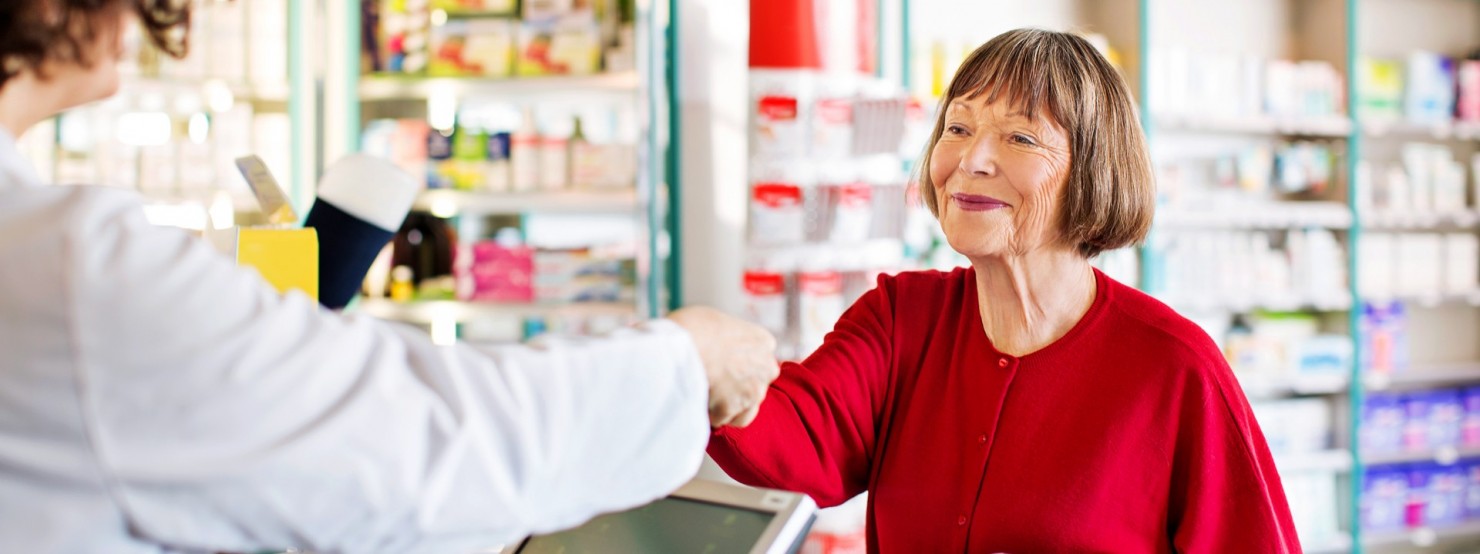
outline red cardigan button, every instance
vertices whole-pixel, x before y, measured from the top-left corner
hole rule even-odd
[[[1006,368],[1009,364],[1009,363],[1008,359],[1004,357],[1005,358],[999,358],[999,367],[1004,368]]]

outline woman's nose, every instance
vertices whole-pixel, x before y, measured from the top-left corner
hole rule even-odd
[[[995,176],[998,170],[996,163],[996,152],[989,139],[979,135],[971,140],[961,158],[960,169],[965,173],[976,176],[989,177]]]

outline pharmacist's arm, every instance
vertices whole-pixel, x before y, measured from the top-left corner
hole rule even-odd
[[[66,285],[84,412],[101,466],[136,534],[177,548],[244,551],[291,546],[347,552],[467,551],[578,523],[596,514],[643,503],[677,488],[696,472],[708,434],[706,375],[690,336],[673,322],[658,322],[608,338],[481,351],[433,346],[422,332],[365,318],[334,316],[300,294],[277,296],[250,271],[240,270],[194,237],[148,225],[135,203],[108,196],[82,210],[67,253],[76,280]]]

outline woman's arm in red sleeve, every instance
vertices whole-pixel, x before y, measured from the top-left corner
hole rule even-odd
[[[1217,364],[1198,377],[1191,378],[1185,390],[1179,417],[1169,522],[1176,551],[1186,553],[1243,551],[1277,553],[1300,553],[1301,549],[1279,475],[1263,435],[1241,390],[1221,356],[1206,363]]]
[[[746,484],[804,492],[824,507],[841,503],[866,490],[879,417],[883,407],[891,367],[893,334],[894,279],[886,276],[844,313],[821,347],[803,362],[785,364],[777,381],[772,384],[756,420],[746,428],[721,428],[712,435],[708,451],[717,463],[732,477]]]

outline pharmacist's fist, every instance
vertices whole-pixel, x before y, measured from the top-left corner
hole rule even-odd
[[[692,337],[704,365],[709,382],[709,413],[712,426],[745,426],[755,419],[770,383],[780,374],[775,354],[776,346],[774,337],[764,328],[706,307],[691,307],[673,311],[668,318],[687,330]]]

